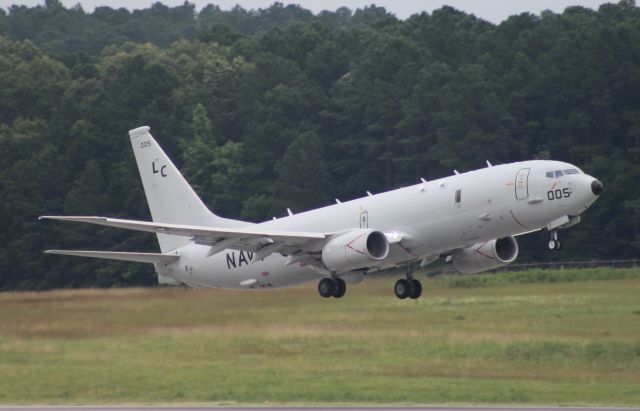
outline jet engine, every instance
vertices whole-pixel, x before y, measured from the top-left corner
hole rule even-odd
[[[327,268],[332,271],[343,272],[368,267],[375,265],[388,256],[389,248],[389,244],[385,236],[382,232],[369,229],[354,229],[354,230],[341,234],[329,240],[324,246],[322,250],[322,260]]]
[[[509,236],[494,240],[475,244],[471,247],[459,250],[453,253],[452,258],[452,263],[457,271],[464,274],[472,274],[504,266],[513,262],[516,258],[518,254],[518,244],[514,237]]]

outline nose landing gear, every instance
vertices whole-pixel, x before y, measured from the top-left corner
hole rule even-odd
[[[558,236],[557,231],[553,230],[555,231],[550,231],[550,237],[548,243],[548,249],[551,251],[556,251],[560,250],[562,246],[560,241],[558,240]]]

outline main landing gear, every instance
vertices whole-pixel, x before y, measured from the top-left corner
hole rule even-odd
[[[553,230],[555,231],[550,231],[550,237],[548,243],[548,249],[551,251],[556,251],[560,250],[562,246],[560,241],[558,240],[558,236],[557,231]]]
[[[397,298],[402,299],[410,298],[412,299],[416,299],[420,297],[422,292],[422,286],[420,280],[410,279],[401,279],[396,282],[394,288],[394,292]]]
[[[394,292],[397,298],[402,299],[410,298],[412,299],[416,299],[420,297],[422,293],[422,285],[420,281],[413,278],[413,268],[411,264],[407,268],[406,275],[407,279],[401,279],[397,281],[394,287]]]
[[[346,285],[345,281],[337,277],[332,278],[324,278],[319,282],[318,286],[318,290],[320,295],[325,298],[333,297],[336,298],[340,298],[344,296],[346,292]]]

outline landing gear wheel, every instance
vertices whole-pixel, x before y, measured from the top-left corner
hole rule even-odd
[[[548,244],[548,249],[551,251],[557,251],[561,249],[561,244],[559,240],[558,239],[558,235],[556,231],[551,231],[550,234],[550,238]]]
[[[396,282],[396,283],[394,287],[394,292],[397,298],[401,299],[405,299],[410,296],[409,295],[411,288],[409,281],[405,279],[401,279]]]
[[[419,280],[411,279],[409,282],[410,289],[408,294],[409,298],[414,299],[416,299],[420,297],[422,293],[422,286],[420,281]]]
[[[335,278],[333,281],[333,292],[332,294],[334,298],[340,298],[344,296],[346,292],[346,285],[345,281],[340,278]]]
[[[318,285],[318,291],[321,296],[325,298],[329,298],[329,297],[333,296],[334,290],[334,283],[332,279],[326,278],[322,278],[324,279],[321,279]]]

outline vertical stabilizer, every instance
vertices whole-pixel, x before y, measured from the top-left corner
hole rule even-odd
[[[151,215],[154,222],[216,227],[236,227],[245,226],[249,223],[218,217],[207,208],[149,132],[149,127],[145,126],[129,131],[132,145]],[[173,250],[189,243],[191,238],[181,236],[158,234],[158,239],[162,253]]]

